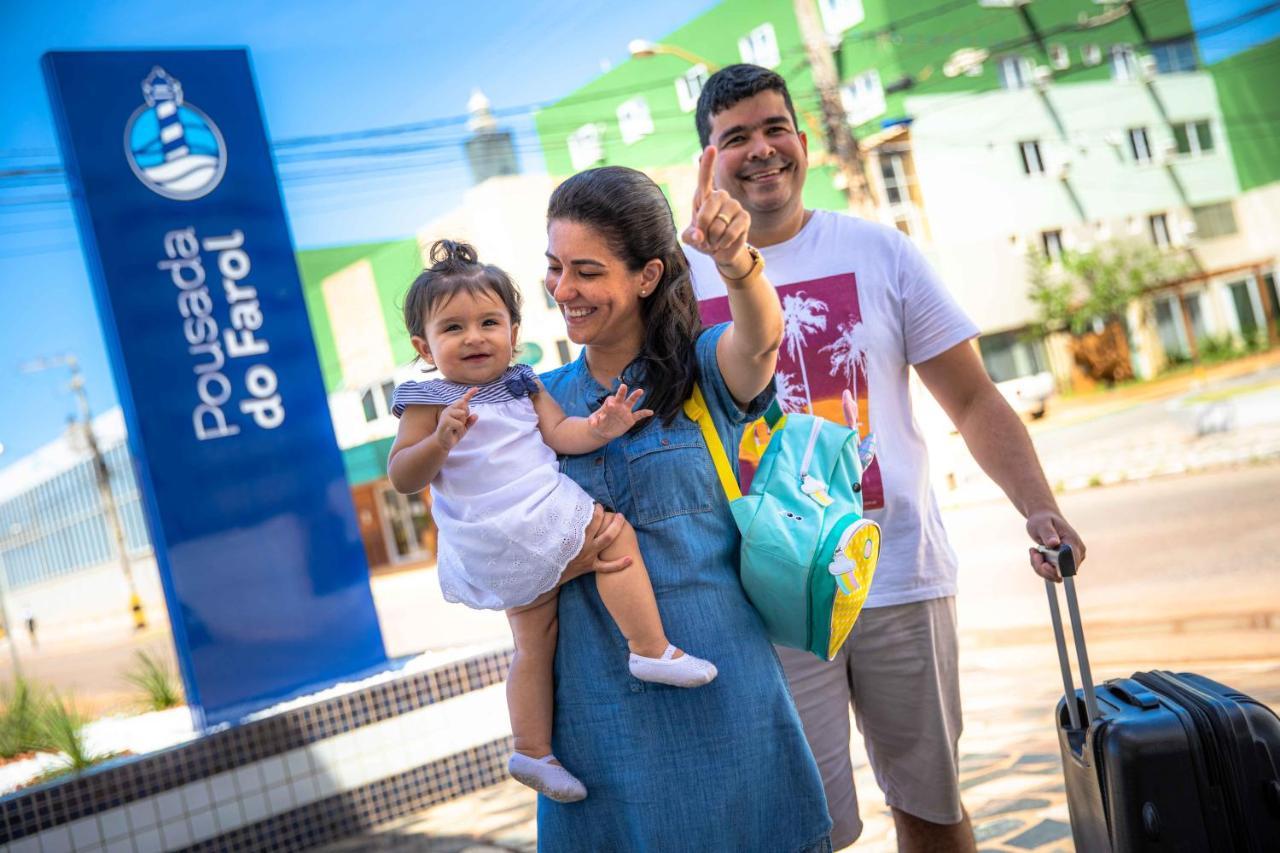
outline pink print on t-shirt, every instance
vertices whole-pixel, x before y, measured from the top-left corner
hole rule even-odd
[[[838,423],[844,423],[841,394],[848,387],[857,402],[859,435],[866,436],[870,430],[870,398],[866,367],[870,335],[863,323],[854,273],[836,275],[777,287],[784,311],[784,336],[775,378],[779,403],[786,412],[810,412]],[[740,450],[742,489],[749,488],[751,477],[767,442],[767,431],[760,420],[746,431]],[[880,509],[885,504],[878,457],[862,475],[864,510]],[[704,324],[709,325],[730,320],[727,296],[702,300],[700,310]]]

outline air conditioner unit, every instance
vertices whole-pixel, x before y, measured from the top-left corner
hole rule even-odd
[[[1034,70],[1034,81],[1037,86],[1043,88],[1053,81],[1053,71],[1047,66],[1041,65],[1037,65]]]
[[[1155,78],[1158,73],[1158,65],[1154,56],[1149,54],[1143,54],[1138,60],[1140,72],[1142,79],[1149,82]]]
[[[1122,146],[1125,142],[1124,135],[1120,130],[1113,130],[1108,132],[1103,136],[1103,140],[1109,145],[1116,147]]]

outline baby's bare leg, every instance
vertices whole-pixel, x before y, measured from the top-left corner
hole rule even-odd
[[[557,593],[553,590],[530,604],[506,611],[512,631],[515,647],[507,682],[507,702],[516,751],[531,758],[540,758],[550,753],[554,702],[553,687],[553,667],[557,638]]]
[[[647,569],[642,557],[634,529],[624,521],[624,527],[613,543],[602,551],[601,558],[612,561],[627,556],[632,558],[632,564],[623,570],[596,574],[597,589],[604,604],[627,640],[630,650],[636,654],[655,658],[662,655],[669,643],[662,624]]]

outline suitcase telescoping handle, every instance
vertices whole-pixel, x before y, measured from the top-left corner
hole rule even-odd
[[[1056,549],[1036,545],[1038,551],[1053,565],[1058,568],[1062,576],[1083,687],[1086,714],[1085,727],[1098,717],[1098,712],[1095,691],[1087,653],[1074,581],[1077,569],[1073,551],[1068,544],[1064,543]],[[1065,693],[1065,699],[1070,723],[1073,729],[1081,728],[1075,696],[1075,691],[1055,585],[1052,581],[1046,579],[1045,583]]]

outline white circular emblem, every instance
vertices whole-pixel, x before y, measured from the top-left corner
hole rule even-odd
[[[161,196],[176,200],[194,200],[209,194],[220,182],[226,169],[226,150],[223,138],[215,123],[198,108],[184,101],[181,84],[157,66],[141,85],[147,102],[135,111],[126,124],[124,139],[125,154],[132,171],[144,185]]]

